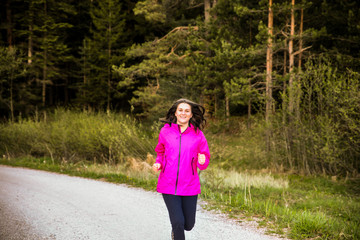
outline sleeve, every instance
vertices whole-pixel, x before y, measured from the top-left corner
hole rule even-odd
[[[165,143],[163,133],[163,129],[161,129],[158,140],[158,143],[156,147],[155,148],[155,152],[157,153],[157,157],[156,158],[155,163],[160,163],[161,165],[160,169],[162,169],[163,165],[163,163],[165,152]]]
[[[201,154],[205,154],[206,159],[204,164],[202,165],[199,164],[197,160],[197,166],[200,170],[204,170],[208,167],[210,159],[210,153],[207,141],[203,133],[204,132],[200,132],[201,136],[199,147],[199,153]]]

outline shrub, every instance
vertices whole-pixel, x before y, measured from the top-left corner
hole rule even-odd
[[[10,122],[0,126],[0,133],[2,137],[0,140],[0,150],[3,155],[9,155],[14,157],[26,155],[41,156],[48,156],[54,159],[75,162],[85,160],[90,160],[96,162],[116,163],[120,162],[124,162],[126,157],[132,157],[142,159],[146,159],[147,154],[153,152],[153,144],[151,140],[144,130],[141,124],[127,115],[121,114],[114,114],[74,112],[61,109],[57,109],[46,121],[26,120],[14,123]]]

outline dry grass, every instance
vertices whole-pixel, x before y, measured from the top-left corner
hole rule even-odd
[[[249,187],[253,187],[262,189],[267,187],[279,189],[285,189],[289,187],[289,183],[288,180],[281,178],[276,178],[270,173],[259,173],[237,172],[232,170],[228,171],[221,169],[214,169],[210,168],[202,174],[203,181],[215,187],[222,188],[241,188],[243,189]]]
[[[152,170],[152,165],[155,161],[155,160],[152,154],[148,153],[147,157],[145,161],[137,158],[131,157],[126,157],[126,164],[115,164],[117,165],[109,164],[98,164],[84,165],[84,170],[90,172],[98,174],[122,174],[127,176],[131,178],[136,178],[143,179],[147,180],[156,178],[156,174]]]

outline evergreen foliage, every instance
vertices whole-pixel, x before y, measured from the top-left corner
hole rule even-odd
[[[83,68],[84,88],[85,89],[83,97],[85,102],[96,109],[101,109],[105,106],[109,112],[113,98],[116,94],[116,84],[111,70],[111,66],[122,62],[121,57],[125,39],[124,36],[125,13],[122,13],[122,4],[117,0],[109,0],[107,1],[99,1],[92,4],[90,11],[92,26],[90,29],[91,37],[90,39],[84,39],[83,54]]]
[[[25,110],[28,104],[34,97],[31,91],[28,83],[24,81],[24,77],[27,73],[26,66],[22,65],[23,60],[18,50],[14,48],[0,47],[0,99],[1,109],[6,109],[9,114],[7,117],[13,122],[15,116],[20,109]]]
[[[171,102],[180,97],[190,98],[204,105],[210,118],[215,122],[234,116],[247,116],[249,130],[255,118],[265,117],[263,137],[271,164],[310,173],[346,174],[353,171],[359,171],[359,143],[358,134],[359,122],[358,95],[355,90],[359,89],[360,43],[359,1],[315,1],[299,0],[294,3],[285,0],[273,1],[271,8],[273,15],[272,32],[268,28],[269,4],[267,0],[257,1],[231,0],[156,0],[126,1],[112,0],[101,1],[7,0],[0,3],[1,87],[0,109],[3,120],[15,120],[23,116],[38,114],[38,110],[49,110],[57,106],[62,106],[90,111],[122,111],[129,112],[146,121],[153,121],[162,116]],[[271,50],[271,75],[267,63],[267,50]],[[228,129],[229,124],[222,124],[223,128]]]

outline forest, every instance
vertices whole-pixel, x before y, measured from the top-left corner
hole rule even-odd
[[[184,97],[198,102],[205,106],[209,122],[218,127],[217,131],[231,131],[242,121],[250,130],[257,124],[263,127],[265,145],[268,155],[274,165],[309,173],[324,173],[332,175],[355,175],[360,169],[360,97],[359,93],[360,45],[360,14],[359,1],[293,0],[282,1],[206,0],[154,0],[132,1],[109,0],[103,1],[7,0],[1,2],[0,69],[0,114],[3,122],[12,122],[59,108],[93,112],[115,112],[128,113],[143,122],[155,121],[162,116],[174,100]]]
[[[246,212],[263,216],[277,224],[274,231],[295,239],[358,239],[360,235],[359,189],[360,163],[360,1],[356,0],[245,0],[61,0],[2,0],[0,6],[0,163],[25,166],[65,173],[128,183],[150,189],[154,189],[155,177],[147,171],[154,157],[154,149],[161,124],[158,120],[163,117],[174,101],[180,98],[188,98],[203,105],[206,110],[207,126],[204,131],[212,154],[210,170],[202,175],[204,183],[202,198],[220,206],[223,211],[234,215]],[[264,185],[249,184],[254,174],[261,174]]]

